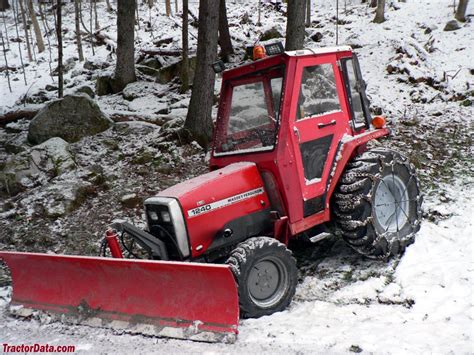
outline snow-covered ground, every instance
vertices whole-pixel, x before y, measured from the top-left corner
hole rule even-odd
[[[473,101],[474,37],[472,22],[461,24],[459,31],[443,32],[444,24],[453,18],[452,0],[424,0],[388,1],[387,21],[379,25],[372,23],[373,11],[356,0],[347,0],[347,13],[341,0],[339,35],[340,44],[352,44],[357,50],[373,107],[387,115],[394,133],[391,140],[382,144],[393,146],[409,155],[417,167],[425,195],[424,220],[415,242],[401,259],[387,262],[364,259],[339,240],[326,240],[306,250],[296,250],[300,271],[300,280],[294,301],[287,311],[258,319],[241,321],[236,344],[208,344],[115,333],[109,330],[16,320],[6,314],[9,288],[0,288],[0,343],[25,344],[76,345],[77,352],[98,353],[200,353],[211,354],[234,353],[344,353],[351,352],[403,354],[434,353],[474,353],[474,282],[473,227],[474,195],[472,155],[473,106],[462,106],[466,99]],[[50,248],[56,252],[94,252],[99,234],[111,219],[125,214],[136,223],[143,219],[140,209],[110,210],[110,203],[122,193],[134,192],[144,196],[204,169],[204,154],[200,149],[187,154],[185,148],[172,145],[164,160],[163,148],[153,144],[160,141],[157,110],[168,106],[170,117],[184,118],[189,95],[180,95],[172,90],[162,98],[154,95],[172,86],[140,82],[132,87],[138,94],[133,101],[124,100],[121,95],[105,96],[97,99],[102,109],[110,114],[134,112],[154,124],[119,125],[98,137],[91,137],[71,146],[76,153],[80,175],[94,164],[103,166],[110,190],[100,190],[74,213],[52,220],[31,216],[21,204],[22,200],[35,199],[47,190],[49,185],[39,186],[8,202],[13,207],[0,218],[0,244],[13,248]],[[284,35],[285,17],[268,7],[262,12],[262,27],[255,26],[257,18],[256,0],[227,1],[231,31],[237,52],[254,42],[258,34],[275,26]],[[0,114],[14,106],[23,95],[37,92],[54,81],[49,72],[49,52],[38,55],[40,63],[26,67],[28,85],[24,85],[17,49],[19,44],[11,41],[8,55],[9,65],[18,68],[12,75],[13,94],[9,92],[5,76],[0,77]],[[154,31],[144,31],[144,23],[150,17],[143,4],[140,8],[142,27],[138,32],[137,46],[144,48],[154,40],[171,36],[174,40],[164,49],[175,49],[180,47],[180,27],[163,15],[164,9],[152,9]],[[318,32],[322,34],[321,42],[307,41],[309,47],[331,46],[335,44],[335,1],[313,2],[313,25],[308,30],[309,38]],[[66,91],[71,92],[81,85],[92,85],[96,76],[112,68],[84,71],[81,63],[73,60],[75,66],[66,75]],[[96,63],[113,62],[114,56],[104,46],[96,47],[94,57],[85,41],[86,58]],[[99,2],[101,27],[111,26],[104,32],[115,39],[114,16],[104,12],[105,3]],[[65,36],[65,60],[77,56],[71,29]],[[146,161],[141,166],[132,160],[147,154],[160,158],[160,167]],[[72,6],[65,8],[65,27],[73,29]],[[48,244],[39,246],[30,235],[41,232]],[[24,133],[27,121],[10,125],[10,130]],[[11,18],[7,18],[9,37],[16,37]],[[53,187],[62,182],[59,177],[48,182]],[[474,2],[470,1],[468,13],[474,14]],[[191,10],[197,14],[196,4],[192,1]],[[242,18],[246,12],[249,19],[245,24]],[[90,219],[89,225],[83,226],[82,221]]]
[[[313,353],[345,353],[350,352],[408,354],[466,354],[474,352],[474,303],[473,285],[474,279],[473,234],[474,189],[472,183],[452,186],[454,201],[445,210],[451,217],[437,224],[424,222],[415,242],[407,251],[394,271],[397,260],[387,265],[382,262],[360,260],[361,264],[357,266],[347,263],[347,259],[362,258],[340,243],[336,243],[329,253],[319,260],[318,270],[325,269],[329,276],[307,275],[299,285],[295,300],[287,311],[257,319],[241,321],[238,340],[235,344],[212,344],[153,338],[115,333],[109,330],[58,324],[41,324],[36,321],[23,321],[10,319],[3,312],[0,318],[2,328],[0,335],[1,342],[11,344],[28,344],[75,345],[78,352],[105,353],[198,353],[207,354],[256,353],[290,354]],[[2,308],[6,305],[7,291],[3,289]],[[350,273],[359,274],[356,278]]]

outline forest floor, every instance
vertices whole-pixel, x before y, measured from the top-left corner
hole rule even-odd
[[[387,116],[393,136],[379,143],[407,154],[417,168],[424,195],[424,219],[416,240],[403,257],[386,263],[361,257],[334,237],[309,248],[295,250],[299,267],[299,281],[296,296],[288,310],[271,316],[240,321],[238,341],[234,344],[209,344],[129,335],[102,329],[13,319],[5,311],[11,290],[8,278],[0,275],[0,342],[11,344],[75,345],[78,352],[105,353],[155,352],[160,353],[344,353],[348,352],[387,353],[474,353],[473,264],[473,133],[474,32],[470,21],[454,32],[443,32],[444,24],[453,18],[451,2],[442,0],[420,1],[407,0],[389,5],[384,24],[372,24],[373,11],[356,1],[347,1],[347,9],[340,10],[339,43],[352,45],[358,53],[373,111]],[[184,145],[166,139],[185,119],[190,94],[179,94],[177,81],[159,85],[146,75],[140,75],[140,82],[130,88],[134,98],[130,102],[120,94],[98,97],[97,101],[104,112],[138,117],[142,122],[121,123],[102,133],[69,145],[76,162],[75,170],[38,183],[14,196],[2,195],[0,201],[0,249],[90,255],[96,255],[105,228],[114,218],[123,218],[143,227],[144,216],[140,202],[128,208],[120,202],[125,195],[135,194],[139,201],[173,184],[206,171],[209,155],[195,144]],[[18,68],[11,74],[12,94],[4,77],[0,78],[0,114],[16,107],[40,105],[54,97],[55,91],[44,90],[47,84],[54,86],[49,67],[49,53],[37,54],[37,62],[25,68],[28,85],[24,85],[16,42],[7,53],[9,64]],[[230,26],[237,54],[232,59],[236,65],[243,59],[244,46],[253,44],[259,33],[274,27],[284,35],[284,15],[270,7],[263,8],[261,28],[256,25],[255,1],[228,2]],[[93,88],[96,77],[110,71],[114,56],[104,45],[94,47],[95,56],[86,45],[86,59],[94,65],[89,70],[75,59],[72,7],[66,6],[64,24],[69,30],[65,37],[65,58],[73,66],[66,75],[66,94],[86,84]],[[139,9],[142,27],[137,32],[137,48],[146,48],[161,38],[174,38],[162,49],[176,50],[180,45],[179,19],[168,19],[154,8],[150,17],[146,6]],[[331,2],[313,5],[313,24],[308,30],[307,47],[333,46],[335,42],[335,5]],[[23,119],[0,128],[0,163],[8,161],[16,153],[6,147],[28,148],[24,141],[29,122]],[[50,218],[44,211],[61,203],[60,188],[79,184],[91,185],[70,212]],[[114,41],[113,17],[99,4],[99,18],[108,36]],[[7,12],[6,23],[11,39],[16,37],[12,15]],[[146,21],[152,23],[151,31],[146,29]],[[467,12],[474,14],[473,3]],[[191,25],[191,32],[197,35],[197,30]],[[214,93],[219,91],[219,79]],[[191,46],[197,45],[191,37]]]

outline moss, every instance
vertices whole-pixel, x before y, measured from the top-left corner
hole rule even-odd
[[[153,161],[154,156],[152,153],[145,151],[136,155],[131,159],[131,163],[134,164],[138,165],[142,165],[150,163]]]

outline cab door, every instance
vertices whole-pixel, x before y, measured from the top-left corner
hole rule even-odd
[[[298,171],[303,203],[303,219],[324,210],[326,194],[326,189],[331,168],[338,148],[338,144],[348,129],[348,117],[347,106],[344,100],[344,90],[341,74],[337,64],[336,54],[329,54],[313,58],[303,58],[298,60],[293,91],[295,94],[291,109],[293,120],[290,126]]]

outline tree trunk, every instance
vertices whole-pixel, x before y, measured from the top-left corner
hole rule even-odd
[[[18,38],[20,37],[19,33],[19,29],[18,22],[19,22],[18,17],[18,5],[16,5],[16,10],[15,8],[14,1],[12,4],[12,10],[14,19],[16,36]],[[16,42],[18,43],[18,48],[21,66],[25,85],[27,85],[27,81],[26,77],[25,68],[24,64],[22,51],[20,42]]]
[[[25,39],[27,46],[27,50],[29,62],[33,60],[31,48],[29,35],[26,18],[25,12],[23,4],[23,0],[19,0],[20,10],[22,20],[25,34]]]
[[[113,91],[118,92],[124,89],[127,84],[136,81],[134,53],[134,32],[135,14],[136,0],[118,0],[117,5],[117,51],[116,49],[117,60],[113,83]]]
[[[383,23],[385,20],[384,14],[385,8],[385,0],[378,0],[377,4],[376,15],[374,19],[374,22],[377,23]]]
[[[229,55],[234,53],[230,36],[229,29],[228,21],[227,17],[226,4],[225,0],[220,0],[219,11],[219,39],[218,41],[221,48],[221,57],[225,62],[229,62]]]
[[[184,127],[199,144],[207,150],[212,136],[212,119],[211,117],[214,93],[215,74],[211,66],[216,58],[218,37],[219,11],[219,7],[214,5],[214,0],[200,0],[199,11],[199,22],[196,70],[194,78],[192,94]]]
[[[171,0],[165,0],[166,14],[166,16],[170,17],[171,15]]]
[[[79,5],[79,1],[81,0],[74,0],[75,21],[75,25],[76,39],[78,53],[79,59],[80,62],[84,61],[84,58],[82,46],[82,41],[80,29],[80,24]]]
[[[468,2],[468,0],[460,0],[456,11],[455,17],[458,21],[462,22],[466,22],[466,16],[465,18]]]
[[[305,10],[306,0],[290,0],[287,6],[287,20],[286,37],[286,41],[285,50],[290,51],[300,49],[302,49],[304,45],[305,29],[304,18],[305,20]]]
[[[10,8],[10,5],[8,0],[0,0],[0,11],[4,11]]]
[[[310,27],[311,25],[311,0],[306,0],[306,24],[305,22],[306,27]]]
[[[97,5],[97,1],[99,0],[93,0],[94,19],[95,21],[95,30],[99,30],[100,29],[99,20],[98,22]]]
[[[189,87],[189,63],[188,52],[189,54],[188,41],[188,0],[183,0],[182,4],[183,8],[182,17],[182,53],[181,78],[181,92],[184,93],[188,91]]]
[[[62,33],[62,0],[57,0],[57,17],[56,30],[58,42],[58,97],[61,98],[63,97],[63,87],[64,83],[63,78],[63,56]]]
[[[40,53],[44,51],[45,47],[42,35],[38,21],[35,12],[32,0],[27,0],[27,4],[30,15],[32,21],[33,27],[35,33],[36,41],[38,48],[38,52]]]
[[[113,10],[113,9],[110,3],[110,0],[106,0],[106,4],[107,10],[108,12],[112,12]]]
[[[371,0],[370,5],[370,7],[377,7],[377,5],[378,1],[376,0]]]

